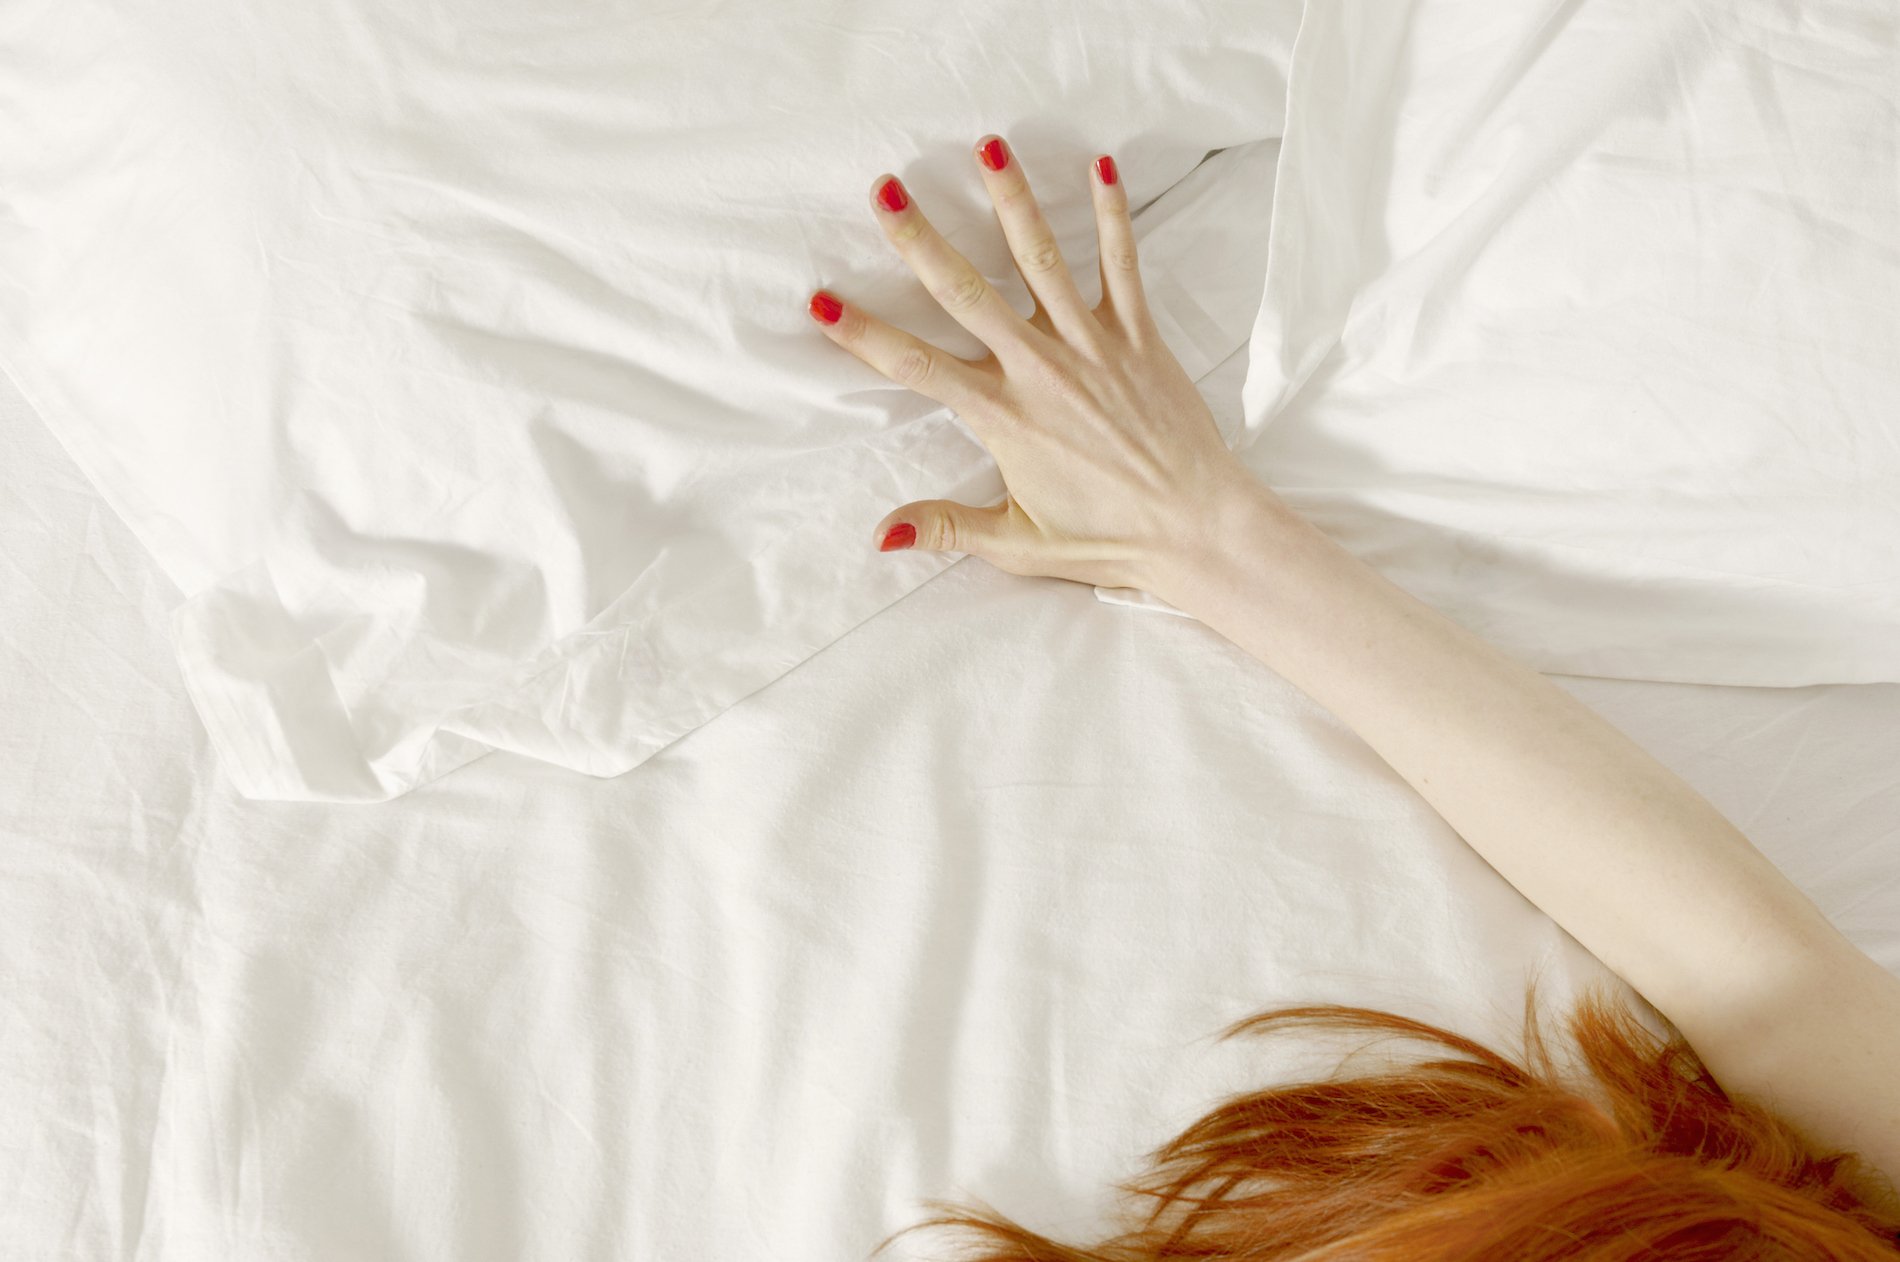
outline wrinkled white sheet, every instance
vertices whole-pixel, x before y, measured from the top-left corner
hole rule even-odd
[[[927,295],[871,218],[871,179],[894,170],[945,234],[1029,311],[973,160],[975,140],[1000,130],[1023,161],[1086,293],[1096,284],[1088,161],[1113,151],[1152,240],[1150,293],[1176,352],[1202,372],[1246,340],[1264,268],[1266,199],[1205,177],[1175,205],[1165,197],[1211,153],[1278,137],[1299,0],[1113,0],[805,3],[334,5],[264,12],[246,0],[15,0],[0,23],[0,361],[181,591],[173,629],[185,679],[235,782],[250,797],[383,800],[499,747],[601,776],[625,771],[953,563],[943,554],[878,555],[867,532],[893,506],[925,496],[992,502],[1003,493],[993,462],[960,422],[824,341],[804,307],[820,284],[963,355],[982,351]]]
[[[1276,1003],[1321,1000],[1388,1005],[1509,1044],[1525,969],[1541,963],[1560,1003],[1602,969],[1507,886],[1370,750],[1290,686],[1197,623],[1101,605],[1080,585],[1018,578],[966,560],[624,777],[603,781],[502,754],[377,808],[244,801],[219,773],[184,692],[163,626],[176,593],[49,435],[0,393],[0,827],[0,1235],[10,1258],[306,1262],[572,1262],[576,1259],[847,1262],[922,1214],[922,1199],[969,1192],[1044,1230],[1092,1229],[1114,1204],[1108,1186],[1223,1093],[1330,1068],[1337,1046],[1214,1045],[1227,1021]],[[1558,678],[1705,792],[1881,963],[1900,972],[1900,687],[1750,689]],[[1237,420],[1242,356],[1207,386],[1224,422]]]
[[[169,620],[199,579],[154,561],[194,514],[231,504],[170,482],[173,516],[127,501],[80,444],[85,473],[0,389],[0,1240],[24,1258],[698,1259],[859,1258],[887,1233],[922,1216],[921,1201],[960,1192],[1047,1230],[1092,1228],[1113,1204],[1110,1184],[1225,1092],[1331,1067],[1332,1046],[1213,1044],[1226,1022],[1272,1003],[1335,1000],[1396,1008],[1509,1044],[1527,969],[1558,1005],[1605,973],[1513,891],[1357,738],[1276,675],[1186,618],[1156,618],[1091,599],[1087,588],[1005,575],[974,560],[867,557],[861,570],[823,573],[806,610],[841,611],[834,641],[773,661],[770,685],[706,709],[698,692],[672,714],[683,737],[618,779],[595,780],[507,751],[373,809],[243,798],[193,713]],[[1900,688],[1888,682],[1756,689],[1558,676],[1704,792],[1881,964],[1900,973]],[[437,376],[440,398],[559,398],[585,440],[617,434],[623,396],[646,405],[708,388],[690,357],[719,350],[723,364],[812,360],[792,308],[724,327],[690,305],[683,326],[650,320],[652,293],[592,291],[555,248],[496,209],[471,203],[450,246],[417,259],[347,224],[365,242],[355,267],[445,288],[411,294],[444,336],[432,353],[478,343],[496,375]],[[830,468],[880,433],[914,444],[888,463],[892,496],[978,495],[944,483],[931,442],[968,442],[925,406],[835,358],[807,380],[790,424],[809,464],[753,486],[782,521],[833,503],[814,497],[808,467]],[[731,285],[825,281],[950,344],[855,202],[865,180],[801,221],[849,248],[850,269],[819,277],[763,250],[698,278],[667,273],[681,300],[733,301]],[[115,369],[70,377],[100,406],[46,419],[70,443],[80,412],[142,420],[130,403],[140,380],[204,383],[202,363],[100,324],[107,295],[81,285],[58,343],[74,365],[109,344]],[[1064,130],[1077,100],[1039,102],[1040,138],[973,111],[945,121],[953,140],[890,165],[965,215],[994,278],[1008,275],[975,188],[955,183],[965,134],[1000,128],[1052,154],[1096,139]],[[289,354],[267,338],[253,392],[211,398],[214,420],[267,415],[302,427],[357,371],[345,356]],[[560,94],[535,98],[514,74],[531,123],[587,82],[574,76],[610,54],[536,9],[546,42],[504,43],[527,9],[411,35],[461,56],[532,64],[525,48],[571,52]],[[1453,572],[1496,575],[1496,604],[1450,611],[1492,635],[1508,612],[1541,607],[1538,582],[1568,593],[1582,611],[1639,606],[1630,572],[1586,567],[1535,574],[1480,552]],[[216,278],[159,250],[145,265],[177,281],[178,339],[210,321],[222,348],[256,346],[258,308],[218,304]],[[267,99],[269,83],[209,79],[193,6],[145,33],[176,56],[147,70],[205,101]],[[1247,452],[1256,468],[1362,553],[1367,517],[1330,511],[1268,441],[1295,417],[1283,410]],[[282,120],[209,109],[169,133],[180,161],[211,162]],[[514,187],[543,159],[519,137],[461,137],[457,170]],[[531,343],[625,300],[633,342],[536,360]],[[352,580],[386,579],[393,600],[468,590],[402,578],[407,560],[340,552]],[[1202,382],[1229,436],[1242,433],[1242,377],[1263,361],[1236,354]],[[18,5],[0,47],[67,29],[104,11]],[[50,203],[16,181],[0,241],[62,230]],[[611,515],[641,471],[590,461],[541,467],[604,471],[582,500]],[[420,125],[393,68],[376,106],[398,151]],[[507,258],[519,290],[481,317],[484,249]],[[109,183],[129,172],[107,147],[51,156]],[[612,742],[556,749],[513,730],[503,749],[588,762]],[[1411,451],[1396,426],[1346,470],[1377,485],[1383,447]],[[1206,164],[1201,197],[1239,186],[1211,178],[1265,150],[1234,147]],[[1184,359],[1218,340],[1200,338],[1192,307],[1168,306]],[[695,520],[676,537],[728,548],[743,527]],[[1198,154],[1150,178],[1146,192],[1192,187]],[[598,246],[588,260],[661,257],[649,239]],[[319,294],[334,278],[278,266],[272,283]],[[743,421],[745,391],[679,413]],[[660,588],[700,555],[684,544],[655,564]],[[601,121],[587,133],[610,166],[624,133]],[[741,200],[736,234],[783,209]],[[263,542],[213,521],[208,536],[230,548]],[[592,559],[564,560],[569,609]],[[855,565],[856,523],[839,524],[839,565]],[[335,795],[377,796],[388,764]],[[883,144],[888,116],[865,121],[852,143]],[[656,129],[643,136],[664,155],[694,138]],[[1671,612],[1662,578],[1643,580],[1659,619]],[[0,331],[0,359],[18,371],[23,344]],[[109,93],[152,90],[150,80],[94,80]],[[1791,316],[1786,367],[1810,349]],[[463,445],[445,443],[430,459],[454,467]]]
[[[1900,6],[1836,0],[1789,5],[1778,0],[1530,0],[1327,0],[1309,6],[1294,56],[1267,282],[1245,395],[1247,457],[1289,502],[1399,585],[1544,671],[1756,686],[1900,680],[1900,157]]]

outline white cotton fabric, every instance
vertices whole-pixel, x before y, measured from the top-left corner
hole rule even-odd
[[[1851,0],[1777,1],[1327,0],[1309,5],[1295,53],[1266,284],[1245,392],[1245,458],[1290,504],[1399,585],[1539,669],[1578,674],[1769,686],[1900,680],[1900,8]]]
[[[920,497],[992,502],[1003,493],[994,464],[964,425],[827,342],[804,311],[820,285],[962,355],[983,351],[928,296],[873,222],[869,187],[882,169],[897,173],[946,236],[1029,311],[974,162],[973,143],[989,130],[1010,138],[1090,299],[1098,297],[1088,163],[1112,151],[1153,242],[1149,289],[1174,349],[1203,372],[1245,340],[1257,301],[1227,302],[1225,243],[1266,216],[1203,180],[1175,205],[1164,195],[1207,160],[1279,136],[1298,0],[827,3],[331,5],[262,11],[245,0],[18,0],[0,20],[0,362],[183,594],[170,619],[184,677],[230,775],[249,797],[380,801],[498,748],[601,776],[624,772],[954,562],[946,554],[878,555],[868,532],[892,507]]]
[[[1513,1048],[1526,973],[1540,967],[1553,1006],[1610,974],[1506,884],[1372,751],[1300,692],[1199,624],[1101,606],[1078,584],[1020,578],[966,559],[624,777],[599,781],[503,754],[377,808],[245,801],[221,774],[182,687],[163,626],[175,591],[75,467],[0,392],[0,852],[0,977],[0,1213],[7,1257],[95,1262],[575,1262],[863,1262],[883,1236],[928,1216],[927,1199],[977,1197],[1044,1231],[1094,1232],[1144,1155],[1228,1093],[1328,1072],[1357,1039],[1219,1044],[1226,1023],[1273,1005],[1322,1000],[1387,1007]],[[1900,972],[1900,686],[1751,689],[1558,678],[1716,803],[1882,965]],[[1224,424],[1238,419],[1240,371],[1209,392]],[[896,1262],[947,1257],[914,1236],[882,1256]],[[1382,1044],[1350,1068],[1418,1049]]]

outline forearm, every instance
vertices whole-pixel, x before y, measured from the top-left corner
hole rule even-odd
[[[1364,739],[1495,869],[1696,1040],[1700,1027],[1727,1020],[1827,953],[1851,948],[1813,903],[1704,798],[1619,731],[1560,688],[1397,587],[1262,488],[1221,504],[1219,538],[1174,554],[1153,574],[1151,591],[1210,626],[1306,692]],[[1738,959],[1789,970],[1783,979],[1735,966]]]

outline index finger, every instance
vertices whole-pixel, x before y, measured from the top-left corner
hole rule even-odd
[[[834,342],[840,345],[887,378],[950,407],[975,426],[980,401],[989,393],[993,379],[982,365],[953,356],[820,289],[812,295],[807,310]]]
[[[885,174],[873,184],[872,199],[876,216],[892,244],[942,307],[965,328],[998,353],[1027,344],[1030,338],[1042,336],[1022,318],[980,272],[945,240],[913,202],[896,176]]]

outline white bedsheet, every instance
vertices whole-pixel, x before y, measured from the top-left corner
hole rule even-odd
[[[380,807],[244,801],[217,770],[164,635],[175,592],[65,455],[9,395],[0,398],[0,857],[0,1236],[10,1257],[154,1262],[595,1259],[839,1262],[921,1215],[922,1198],[970,1192],[1042,1230],[1090,1230],[1114,1203],[1107,1186],[1223,1093],[1330,1066],[1330,1047],[1270,1053],[1209,1038],[1229,1020],[1278,1002],[1378,1003],[1508,1042],[1526,968],[1543,963],[1555,1002],[1603,970],[1504,883],[1379,758],[1308,699],[1199,624],[1103,605],[1077,584],[1015,578],[968,559],[624,777],[600,780],[501,754]],[[1890,685],[1755,689],[1559,678],[1705,792],[1881,963],[1900,972],[1900,689]],[[1225,421],[1238,415],[1239,356],[1207,385]]]

